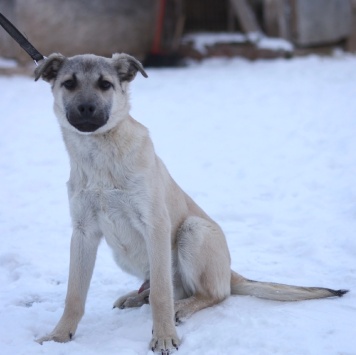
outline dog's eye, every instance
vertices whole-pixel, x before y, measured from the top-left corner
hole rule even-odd
[[[71,79],[64,81],[62,84],[66,89],[71,90],[75,89],[76,85],[76,81],[72,79]]]
[[[98,84],[100,89],[105,91],[111,88],[112,86],[113,88],[113,84],[111,82],[104,80],[100,80]]]

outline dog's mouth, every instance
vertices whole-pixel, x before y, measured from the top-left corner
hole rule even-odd
[[[70,105],[66,110],[66,117],[69,124],[74,127],[77,131],[85,133],[93,133],[106,124],[109,118],[109,110],[105,107],[103,107],[98,104],[94,104],[92,100],[83,101],[77,105]]]
[[[79,115],[76,113],[68,112],[67,115],[67,119],[69,123],[70,124],[80,132],[87,133],[92,133],[94,132],[107,123],[108,119],[107,115],[103,114],[96,115],[96,116],[92,115],[88,117],[84,115]]]
[[[70,122],[71,125],[81,132],[86,132],[86,133],[90,132],[94,132],[102,126],[94,123],[89,122],[75,123]]]

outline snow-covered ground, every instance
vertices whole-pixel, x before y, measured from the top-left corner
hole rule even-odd
[[[356,351],[356,57],[340,54],[332,58],[309,57],[300,59],[250,62],[239,59],[216,59],[178,69],[148,69],[149,80],[138,76],[132,85],[132,115],[149,128],[158,153],[164,160],[174,178],[225,230],[232,257],[232,267],[249,278],[301,285],[351,289],[344,298],[288,303],[275,302],[246,297],[231,297],[219,305],[199,312],[177,329],[183,341],[178,354],[239,354],[352,355]],[[79,326],[74,340],[66,344],[50,342],[41,346],[33,340],[51,331],[62,313],[66,289],[71,231],[65,184],[69,173],[68,160],[52,110],[52,99],[49,85],[26,77],[0,77],[1,138],[0,143],[0,286],[0,355],[147,354],[151,331],[151,311],[148,305],[139,309],[113,310],[111,305],[118,296],[139,287],[141,281],[118,270],[104,241],[101,245],[87,301],[86,313]]]

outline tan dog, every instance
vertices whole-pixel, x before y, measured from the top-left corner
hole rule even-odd
[[[225,237],[220,227],[175,183],[162,162],[157,156],[146,128],[129,116],[128,86],[138,71],[147,78],[144,69],[136,59],[126,54],[114,54],[112,58],[84,55],[67,58],[59,54],[53,54],[36,69],[36,80],[41,77],[52,84],[54,99],[54,110],[58,119],[69,155],[71,168],[68,191],[73,230],[71,243],[69,281],[64,312],[58,324],[50,334],[37,341],[41,342],[50,340],[65,342],[72,338],[84,313],[85,303],[100,239],[104,236],[113,251],[116,262],[124,270],[142,279],[144,283],[139,291],[132,292],[118,299],[113,306],[121,308],[139,306],[150,301],[153,317],[153,335],[150,345],[152,350],[167,354],[180,344],[175,327],[175,322],[180,322],[199,310],[219,303],[231,294],[240,294],[285,301],[341,296],[347,291],[322,288],[308,288],[250,281],[230,269],[230,257]]]

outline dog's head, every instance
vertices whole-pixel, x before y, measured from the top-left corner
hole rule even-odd
[[[40,64],[35,71],[35,80],[42,79],[51,83],[54,97],[54,110],[61,126],[82,133],[102,133],[109,130],[117,125],[119,121],[128,115],[129,108],[128,85],[135,77],[138,71],[145,77],[148,77],[140,62],[128,54],[113,54],[112,59],[88,54],[68,58],[56,53],[51,55]]]

